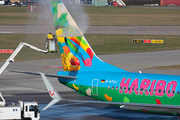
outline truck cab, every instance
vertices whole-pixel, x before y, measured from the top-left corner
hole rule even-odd
[[[24,108],[23,106],[24,110],[23,109],[24,113],[24,117],[22,117],[26,119],[24,120],[28,119],[29,120],[39,120],[40,118],[40,112],[38,107],[38,103],[36,102],[24,102]]]

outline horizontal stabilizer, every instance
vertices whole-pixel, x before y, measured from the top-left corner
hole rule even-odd
[[[40,72],[42,78],[48,91],[50,96],[51,96],[52,99],[56,99],[63,100],[63,99],[58,93],[54,87],[49,81],[45,75],[45,74]]]
[[[42,110],[45,110],[55,104],[61,100],[64,100],[58,93],[55,89],[53,85],[51,84],[47,78],[44,73],[38,72],[40,73],[42,78],[49,93],[49,94],[53,100]]]
[[[66,76],[53,74],[45,74],[45,76],[52,77],[60,78],[67,79],[73,79],[74,80],[78,78],[74,76]],[[40,75],[42,74],[34,72],[20,71],[12,70],[8,70],[9,72],[13,72],[26,74],[39,75]]]
[[[61,100],[57,99],[53,99],[42,111],[43,111],[55,104],[59,102]]]

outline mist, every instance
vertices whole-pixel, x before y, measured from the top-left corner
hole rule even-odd
[[[85,33],[88,27],[88,19],[89,19],[87,14],[86,14],[82,5],[71,3],[71,4],[66,1],[68,0],[61,0],[64,4],[70,14],[74,20],[81,31],[83,33]],[[40,22],[46,22],[44,23],[48,26],[54,26],[53,16],[52,16],[50,3],[48,4],[44,4],[44,2],[38,2],[39,5],[43,5],[44,9],[40,12],[38,13],[37,24],[43,24]],[[52,33],[55,33],[55,29],[53,32],[51,29]],[[48,29],[47,32],[49,32]]]
[[[74,20],[75,20],[76,23],[80,29],[82,33],[85,33],[88,27],[88,20],[89,20],[88,16],[85,12],[83,6],[79,4],[70,4],[66,1],[68,0],[62,0],[62,1],[69,12]],[[65,1],[67,2],[64,2]]]

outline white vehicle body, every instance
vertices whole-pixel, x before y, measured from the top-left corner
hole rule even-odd
[[[0,120],[9,120],[20,119],[24,119],[39,120],[40,118],[40,113],[38,107],[38,103],[36,102],[24,102],[23,104],[23,101],[19,101],[19,104],[15,105],[11,105],[5,106],[0,107]]]
[[[4,119],[4,120],[7,119],[21,119],[21,111],[20,107],[15,107],[17,106],[11,107],[7,107],[9,106],[5,107],[0,107],[0,118],[1,120]]]
[[[0,0],[0,5],[4,5],[5,3],[5,2]]]
[[[21,119],[25,120],[26,119],[35,120],[39,120],[40,118],[40,113],[38,107],[38,103],[36,102],[27,102],[19,101],[19,103],[18,105],[14,105],[14,104],[6,106],[6,102],[1,93],[0,91],[0,98],[4,101],[0,101],[0,120],[10,120]],[[29,44],[22,42],[21,42],[14,52],[11,55],[6,61],[0,69],[0,76],[1,74],[11,62],[14,62],[14,59],[15,57],[23,47],[24,46],[26,46],[30,48],[40,52],[46,53],[49,51],[47,50],[43,50]]]

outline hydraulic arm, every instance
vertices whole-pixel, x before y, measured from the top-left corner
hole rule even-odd
[[[14,62],[14,59],[15,57],[24,46],[26,46],[30,48],[40,52],[46,53],[49,51],[47,50],[43,50],[36,47],[27,43],[23,42],[22,41],[19,45],[11,55],[6,61],[0,69],[0,76],[1,74],[6,68],[9,64],[9,63]]]

